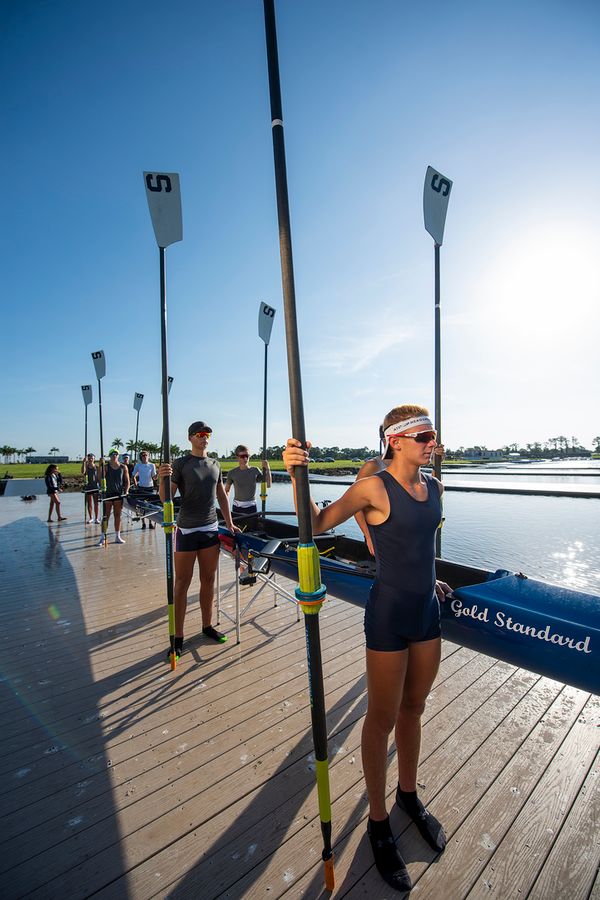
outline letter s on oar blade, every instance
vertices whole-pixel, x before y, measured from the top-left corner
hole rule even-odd
[[[259,330],[259,336],[267,346],[269,343],[276,310],[272,307],[261,301],[259,312],[258,326]]]
[[[430,166],[428,166],[425,178],[423,198],[424,222],[426,231],[431,235],[437,245],[442,246],[447,209],[453,182]]]
[[[133,407],[135,411],[139,412],[141,408],[143,402],[144,396],[142,393],[136,392],[134,394]]]
[[[82,385],[81,387],[84,405],[87,406],[92,403],[92,385]]]
[[[106,361],[104,351],[100,350],[91,353],[95,370],[97,379],[100,381],[106,374]]]
[[[183,236],[180,185],[179,175],[175,173],[144,172],[144,183],[151,217],[157,243],[159,247],[165,248],[174,243],[181,241]]]

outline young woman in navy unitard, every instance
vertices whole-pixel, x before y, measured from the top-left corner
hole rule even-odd
[[[408,404],[391,410],[383,422],[385,469],[355,482],[340,499],[321,509],[312,503],[313,531],[317,533],[333,528],[361,511],[364,515],[376,561],[376,576],[365,611],[366,656],[368,707],[362,733],[362,758],[369,803],[368,832],[378,870],[389,885],[399,891],[411,890],[411,880],[392,835],[386,805],[386,773],[389,734],[395,732],[398,767],[397,804],[411,816],[425,841],[440,853],[447,843],[443,828],[417,797],[417,774],[421,737],[421,716],[439,667],[441,647],[439,603],[451,589],[435,578],[435,536],[442,519],[441,495],[444,488],[438,480],[420,470],[429,463],[438,442],[427,408]],[[293,479],[295,465],[308,465],[308,453],[291,437],[283,454],[286,467]]]

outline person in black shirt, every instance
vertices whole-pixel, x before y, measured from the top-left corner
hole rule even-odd
[[[174,599],[175,611],[175,654],[178,659],[183,651],[184,624],[187,605],[187,595],[197,560],[200,574],[200,603],[202,618],[203,634],[216,642],[223,643],[228,638],[212,626],[215,578],[219,554],[218,525],[215,502],[218,503],[226,525],[232,531],[240,531],[233,524],[227,496],[223,487],[219,462],[207,456],[207,449],[212,429],[201,420],[190,424],[188,436],[192,446],[191,453],[174,460],[172,465],[164,463],[158,468],[160,499],[165,500],[164,478],[170,477],[173,496],[178,489],[182,500],[177,520],[174,557],[175,573]],[[167,659],[171,652],[169,647]]]

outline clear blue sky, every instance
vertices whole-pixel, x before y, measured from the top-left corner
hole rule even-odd
[[[563,434],[587,444],[599,433],[600,179],[598,174],[600,70],[600,6],[594,2],[471,2],[412,4],[389,0],[277,0],[277,14],[307,431],[318,445],[377,445],[377,426],[388,408],[405,401],[433,405],[433,244],[421,222],[424,171],[429,163],[454,180],[442,253],[444,438],[448,446],[535,441]],[[203,417],[214,429],[214,450],[227,451],[239,441],[258,447],[262,435],[262,347],[256,331],[260,299],[278,308],[271,344],[269,443],[282,443],[290,430],[263,17],[261,0],[75,3],[58,0],[10,0],[4,3],[0,58],[2,93],[2,396],[0,442],[47,451],[53,444],[74,457],[83,450],[83,408],[80,385],[94,380],[90,351],[103,348],[108,361],[103,393],[106,441],[134,436],[133,392],[145,393],[139,433],[150,440],[160,440],[158,258],[143,188],[142,170],[178,171],[181,176],[185,239],[168,251],[172,440],[185,446],[188,422]],[[96,403],[90,409],[90,444],[98,452]]]

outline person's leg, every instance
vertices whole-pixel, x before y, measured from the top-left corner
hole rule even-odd
[[[58,516],[58,520],[61,521],[66,519],[66,517],[63,517],[61,513],[61,507],[60,502],[59,495],[58,493],[54,495],[55,497],[55,503],[57,511]]]
[[[220,549],[218,543],[213,546],[208,547],[197,551],[197,555],[200,572],[200,603],[202,618],[203,631],[212,627],[212,619],[214,600],[214,593],[215,581]]]
[[[93,519],[92,512],[92,496],[90,492],[87,492],[85,496],[88,522]]]
[[[408,659],[408,650],[388,651],[378,651],[367,649],[367,672],[368,706],[362,733],[362,759],[370,809],[367,829],[376,867],[383,879],[395,890],[404,892],[410,890],[412,885],[405,863],[396,846],[391,829],[386,807],[386,779],[388,740],[398,714]]]
[[[438,671],[441,654],[441,638],[436,638],[432,640],[410,644],[408,651],[408,662],[400,706],[395,727],[399,781],[402,791],[415,791],[421,740],[421,719],[425,706],[425,702]]]
[[[441,638],[435,638],[431,640],[411,644],[408,651],[409,657],[402,698],[398,714],[395,731],[398,765],[398,788],[396,798],[398,805],[406,811],[416,824],[422,836],[434,850],[442,851],[446,844],[446,836],[440,823],[425,808],[417,795],[417,772],[421,740],[421,720],[426,700],[438,671],[441,653]]]
[[[175,551],[174,556],[175,579],[174,590],[175,622],[175,632],[176,638],[183,640],[185,615],[187,606],[187,594],[193,576],[193,572],[196,559],[196,551]]]
[[[387,816],[385,793],[388,741],[397,719],[408,660],[408,650],[386,652],[367,649],[366,655],[368,707],[363,726],[361,744],[363,768],[367,790],[371,820],[384,820]]]
[[[47,521],[49,522],[52,521],[52,514],[54,507],[54,494],[50,494],[49,497],[49,508]]]
[[[115,534],[115,543],[125,543],[120,533],[121,527],[121,516],[123,504],[123,500],[115,500],[114,503]]]
[[[102,526],[101,535],[98,545],[104,545],[107,540],[107,538],[110,516],[112,509],[113,501],[104,501],[103,505]]]
[[[100,520],[99,519],[99,497],[98,493],[94,493],[93,495],[94,511],[94,516],[96,521]]]

